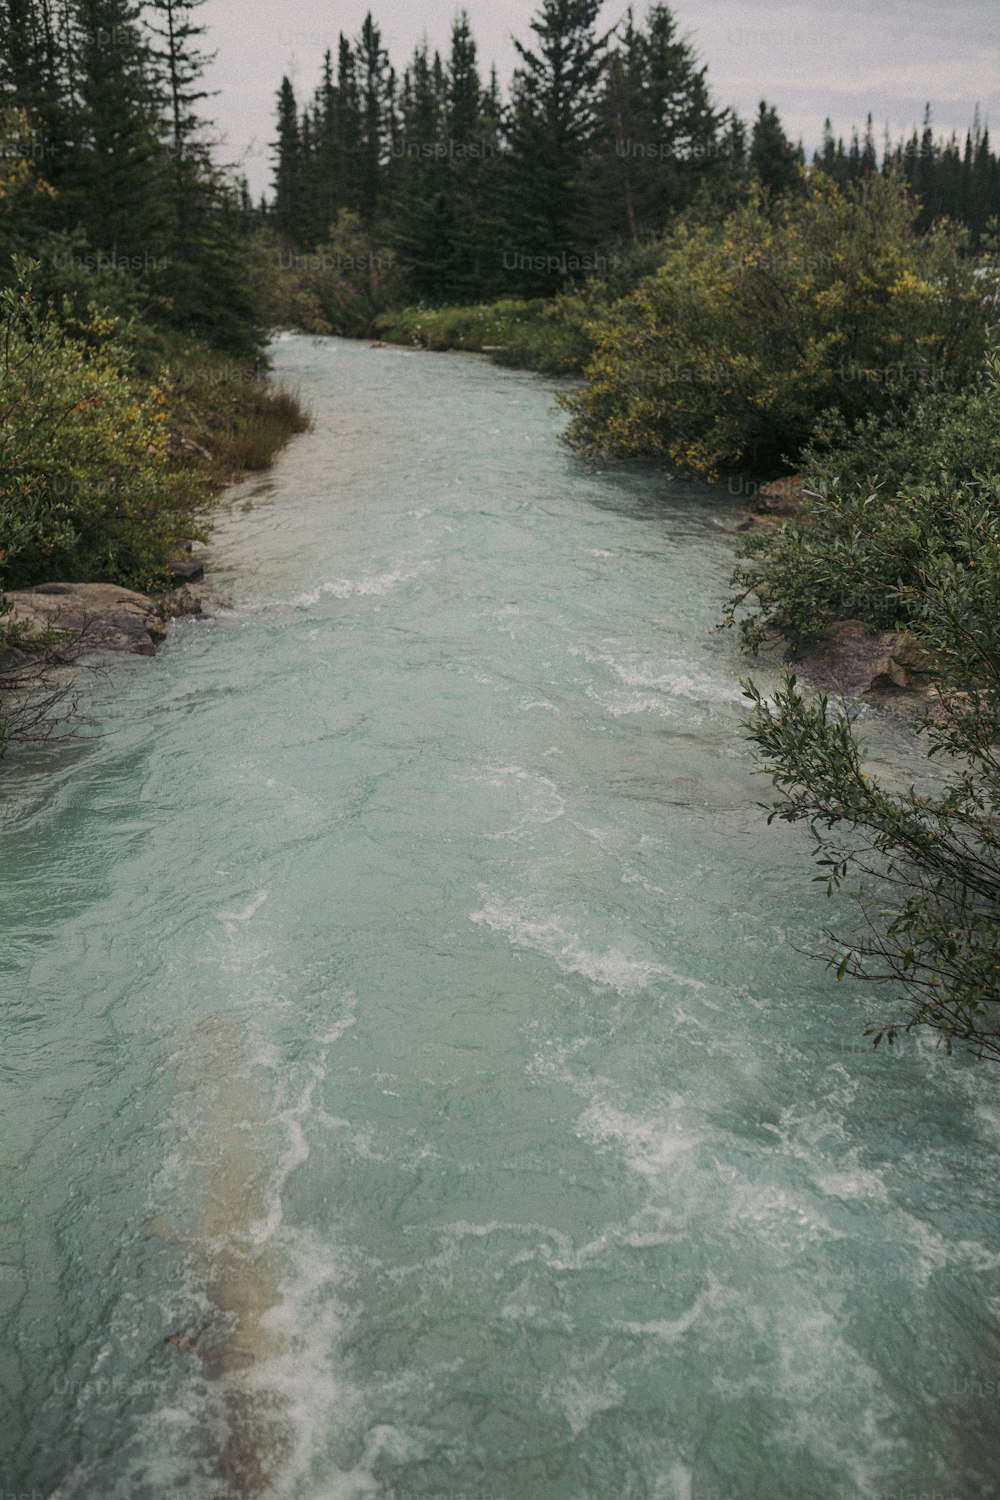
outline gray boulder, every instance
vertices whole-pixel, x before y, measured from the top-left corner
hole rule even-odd
[[[166,634],[164,610],[147,596],[112,584],[46,583],[27,590],[9,592],[4,596],[15,617],[40,630],[50,626],[70,634],[81,650],[106,650],[151,656]]]

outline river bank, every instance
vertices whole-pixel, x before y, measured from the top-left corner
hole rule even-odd
[[[291,437],[308,429],[310,418],[294,394],[266,378],[261,361],[234,360],[183,339],[164,343],[160,335],[132,324],[121,332],[112,320],[103,320],[94,349],[63,327],[50,308],[36,304],[27,283],[2,299],[8,358],[5,379],[7,418],[0,433],[0,537],[0,754],[28,728],[37,736],[49,721],[24,704],[27,696],[61,702],[62,668],[88,650],[119,650],[152,655],[172,615],[204,611],[208,596],[177,588],[196,579],[203,566],[191,557],[191,539],[207,539],[213,505],[224,488],[246,474],[264,471]]]
[[[176,555],[170,564],[172,588],[138,592],[107,582],[52,581],[5,593],[8,627],[18,623],[32,632],[62,632],[73,657],[86,650],[152,655],[163,642],[171,619],[213,613],[229,603],[201,578],[210,553],[202,550],[194,562],[189,553]],[[308,429],[309,420],[292,393],[248,386],[244,373],[226,368],[224,378],[206,383],[205,372],[174,401],[173,451],[209,481],[216,498],[241,481],[247,471],[264,472],[291,438]],[[507,304],[487,308],[405,313],[381,326],[386,338],[373,346],[437,352],[482,353],[502,364],[540,374],[576,371],[580,361],[552,344],[552,326],[567,323],[567,310],[558,304]],[[845,692],[899,712],[919,705],[931,691],[933,676],[927,656],[906,633],[868,630],[862,621],[848,620],[835,623],[817,644],[797,652],[779,641],[771,642],[771,657],[782,654],[817,692]],[[802,480],[796,475],[762,485],[741,478],[735,490],[749,516],[736,530],[793,519],[802,506]],[[478,346],[479,338],[504,336],[512,341],[502,347]],[[239,388],[220,403],[219,389],[233,383]],[[539,340],[548,340],[546,356],[539,355]]]
[[[5,597],[11,627],[25,627],[33,636],[53,631],[71,642],[73,658],[89,652],[117,652],[150,657],[165,640],[170,620],[212,614],[232,604],[205,583],[185,581],[169,591],[146,594],[103,583],[79,584],[61,582],[39,585],[30,590],[9,592]]]

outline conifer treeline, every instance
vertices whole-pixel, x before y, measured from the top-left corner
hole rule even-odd
[[[6,165],[19,161],[30,166],[30,183],[15,199],[7,194],[0,217],[0,248],[6,277],[12,252],[40,257],[51,288],[62,291],[85,286],[95,270],[136,290],[144,311],[153,310],[160,321],[240,353],[256,342],[255,313],[240,266],[237,239],[245,223],[246,199],[233,190],[212,161],[199,106],[208,95],[201,81],[205,62],[197,13],[200,0],[0,0],[0,157]]]
[[[954,131],[947,139],[935,137],[929,104],[921,131],[914,130],[909,138],[893,143],[885,137],[880,160],[874,137],[872,117],[869,113],[863,137],[855,128],[848,148],[840,138],[835,141],[830,120],[825,120],[823,144],[813,160],[841,185],[853,183],[878,170],[900,172],[922,205],[918,225],[924,230],[943,217],[969,227],[974,245],[978,247],[987,233],[990,220],[1000,215],[1000,158],[992,152],[989,131],[977,116],[962,141]]]
[[[715,107],[705,74],[668,5],[654,2],[642,23],[631,12],[609,33],[598,27],[600,0],[543,0],[531,24],[532,42],[517,43],[518,61],[506,100],[494,74],[484,79],[467,13],[458,14],[445,58],[421,44],[400,77],[390,63],[380,28],[369,12],[355,42],[341,34],[335,54],[327,52],[319,88],[302,107],[287,76],[280,88],[273,213],[284,242],[302,251],[322,246],[344,212],[357,216],[370,238],[394,252],[409,295],[438,303],[504,293],[545,294],[599,267],[612,246],[641,243],[698,200],[728,207],[755,180],[773,194],[796,189],[803,154],[786,136],[776,111],[763,102],[750,132],[732,111]],[[936,140],[928,117],[922,134],[876,151],[870,123],[863,139],[835,142],[829,124],[816,162],[843,184],[886,169],[903,173],[921,200],[924,226],[945,215],[968,224],[977,245],[1000,208],[1000,165],[978,120],[964,142]]]
[[[316,95],[300,110],[288,78],[280,85],[273,217],[284,239],[302,250],[320,245],[343,211],[357,215],[369,234],[395,251],[412,294],[431,301],[498,294],[507,289],[542,294],[555,290],[577,272],[586,274],[611,243],[640,240],[707,189],[725,195],[745,175],[747,152],[743,127],[727,112],[713,107],[704,74],[667,5],[653,4],[643,25],[630,14],[613,39],[596,25],[601,0],[544,0],[532,24],[533,42],[517,45],[519,58],[508,101],[503,101],[495,71],[485,80],[466,12],[457,15],[446,59],[420,45],[400,78],[391,66],[379,27],[369,13],[355,43],[341,34],[335,56],[328,52]]]

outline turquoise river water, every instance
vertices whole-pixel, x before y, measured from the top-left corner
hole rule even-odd
[[[739,730],[741,662],[731,637],[712,633],[731,566],[736,501],[644,473],[587,471],[560,445],[551,384],[480,361],[295,337],[276,344],[277,370],[300,388],[317,421],[268,474],[231,492],[214,545],[214,581],[235,603],[212,621],[178,623],[156,661],[123,660],[87,687],[82,733],[4,763],[0,831],[3,1140],[0,1144],[0,1495],[83,1500],[256,1496],[303,1500],[966,1500],[1000,1495],[1000,1273],[997,1077],[911,1041],[887,1057],[860,1038],[874,996],[846,990],[806,955],[838,913],[814,884],[804,833],[766,825],[755,803],[767,794]]]

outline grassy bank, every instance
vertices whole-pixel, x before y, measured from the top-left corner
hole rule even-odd
[[[231,361],[198,347],[165,365],[159,377],[163,384],[178,463],[198,471],[213,488],[229,483],[245,474],[268,468],[290,438],[309,429],[311,419],[295,393],[274,382],[263,367]]]
[[[581,373],[592,352],[592,300],[583,295],[564,295],[554,299],[506,300],[473,306],[438,308],[413,307],[383,314],[375,323],[377,336],[389,343],[440,351],[488,352],[497,363],[556,376]]]

